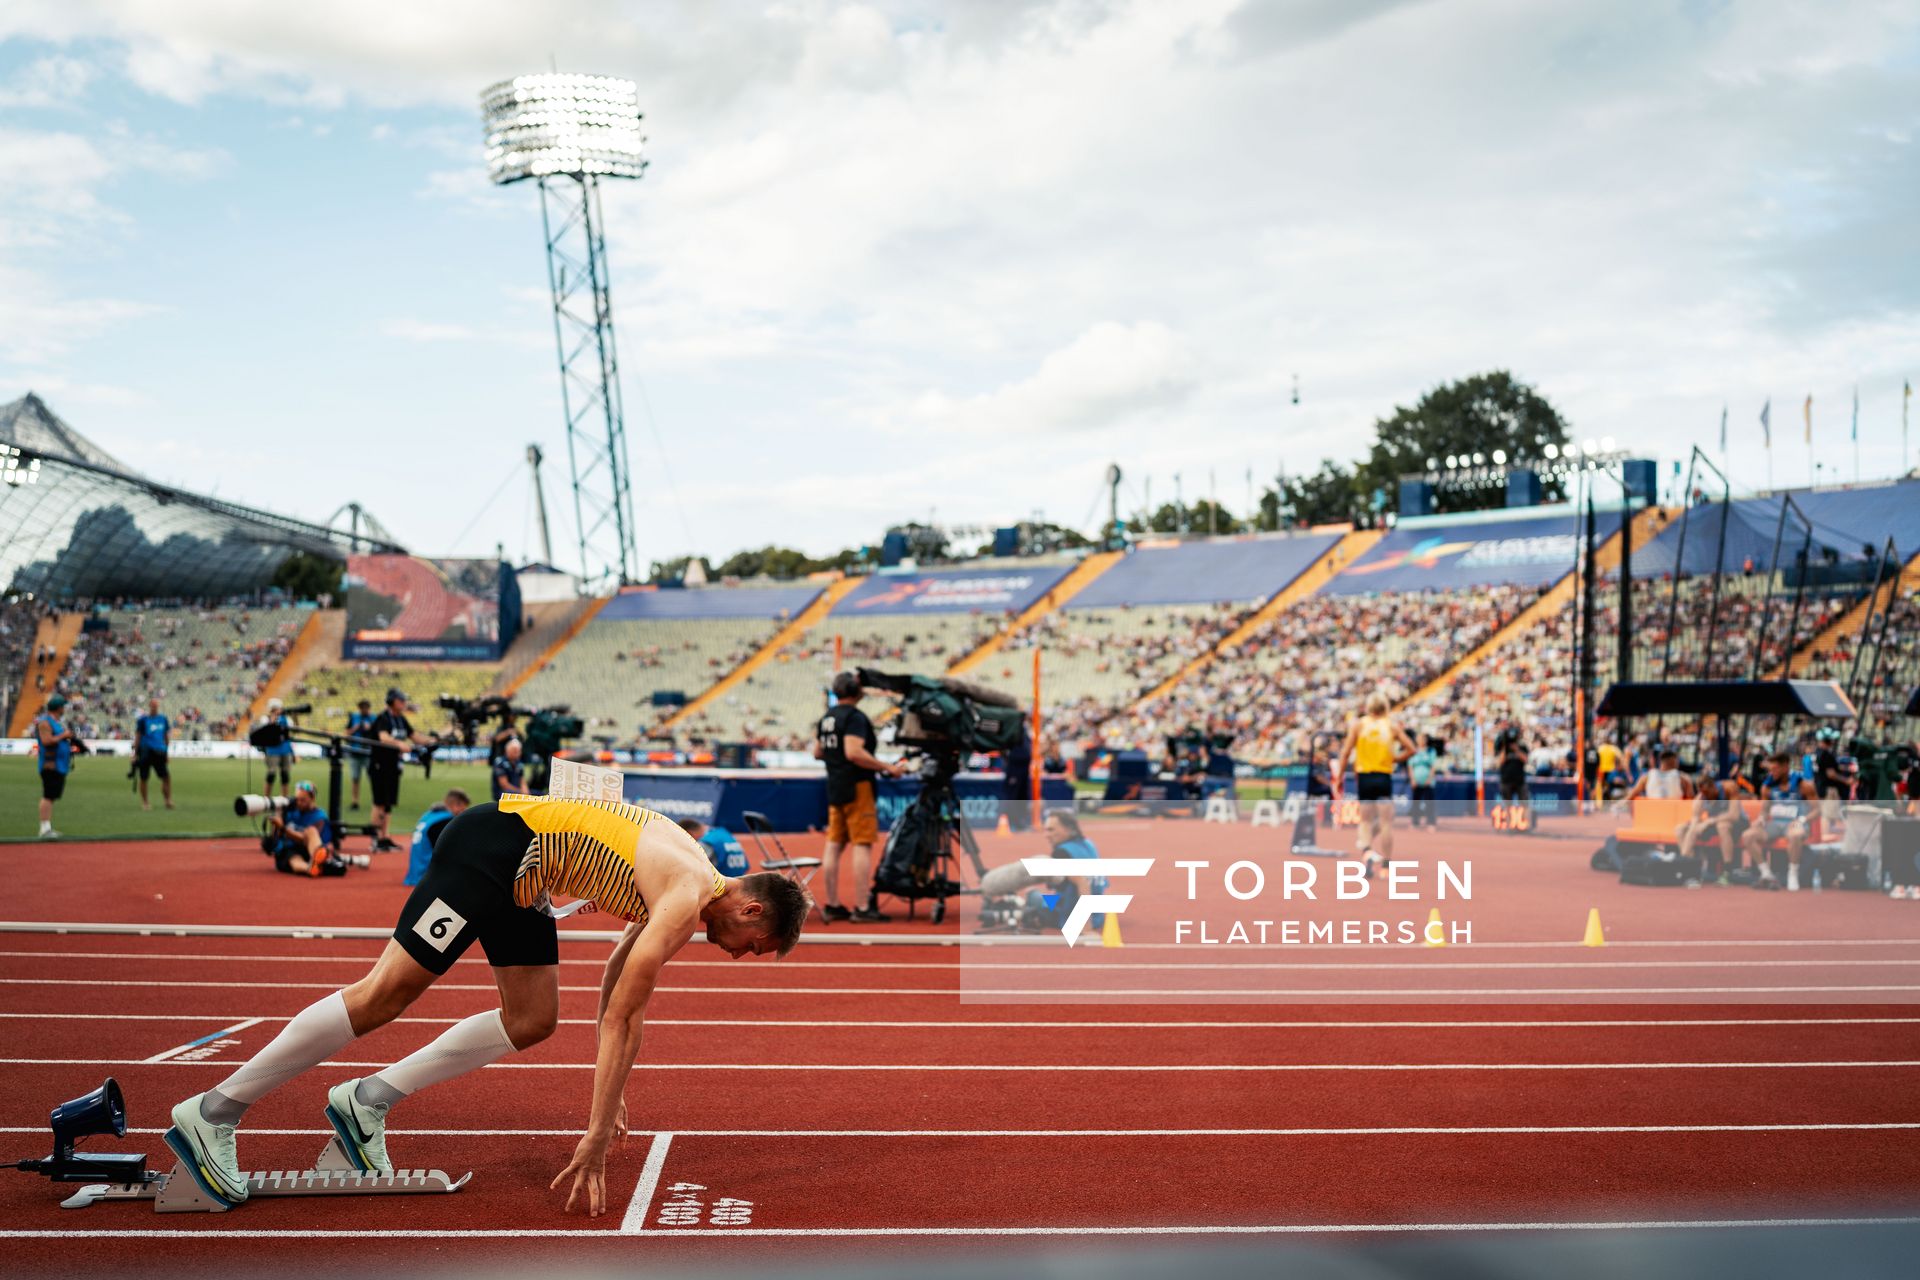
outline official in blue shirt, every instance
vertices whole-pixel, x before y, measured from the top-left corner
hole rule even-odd
[[[706,824],[694,819],[678,820],[678,824],[701,844],[714,868],[727,877],[738,877],[748,874],[751,869],[748,856],[738,839],[727,829]]]
[[[262,792],[269,796],[273,795],[274,780],[277,774],[283,795],[291,795],[291,768],[294,756],[294,746],[290,737],[283,736],[278,743],[261,749],[265,759],[265,784]],[[284,730],[291,728],[291,720],[283,713],[283,701],[277,697],[269,700],[267,711],[261,727],[276,725]]]
[[[47,701],[45,711],[33,721],[35,738],[38,745],[42,794],[39,806],[39,839],[60,839],[60,833],[54,830],[51,822],[54,804],[62,798],[72,759],[75,736],[58,717],[67,705],[66,696],[56,692]]]
[[[361,779],[366,770],[372,742],[372,727],[376,718],[372,712],[370,699],[362,698],[357,705],[357,710],[349,714],[346,726],[346,752],[350,775],[351,787],[350,809],[357,810],[360,806]]]
[[[415,826],[410,845],[409,867],[403,883],[408,886],[417,885],[426,874],[439,838],[447,822],[470,806],[470,797],[463,789],[453,788],[446,793],[441,802],[429,808]]]
[[[148,783],[150,772],[161,779],[165,807],[173,810],[169,761],[170,719],[161,713],[159,698],[149,698],[147,714],[137,718],[134,724],[134,767],[138,780],[138,788],[143,810],[150,810]]]

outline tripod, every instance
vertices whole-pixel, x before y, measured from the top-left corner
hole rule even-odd
[[[911,919],[918,899],[932,899],[931,921],[943,922],[947,899],[964,891],[953,875],[956,847],[968,856],[977,877],[984,877],[985,869],[977,843],[966,820],[951,781],[960,769],[958,753],[923,754],[920,767],[921,791],[893,824],[875,878],[874,889],[907,900]]]
[[[340,819],[343,763],[346,753],[346,739],[341,735],[295,727],[288,730],[289,738],[319,745],[327,762],[328,774],[326,810],[331,826],[341,840],[349,833],[373,837],[376,831],[371,823],[343,824]]]

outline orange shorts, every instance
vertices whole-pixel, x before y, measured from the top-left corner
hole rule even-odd
[[[826,838],[831,843],[866,845],[875,843],[878,833],[877,815],[873,782],[857,783],[854,800],[844,805],[829,805]]]

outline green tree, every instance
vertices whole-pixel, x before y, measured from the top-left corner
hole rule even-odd
[[[1403,475],[1425,472],[1448,456],[1483,456],[1491,466],[1495,451],[1503,452],[1506,466],[1544,461],[1548,443],[1563,449],[1571,438],[1566,422],[1543,396],[1505,371],[1494,371],[1447,383],[1428,392],[1413,407],[1396,407],[1394,415],[1376,421],[1376,441],[1355,477],[1356,492],[1365,496],[1384,489],[1388,509],[1397,509],[1399,480]],[[1479,489],[1443,490],[1436,495],[1436,512],[1475,510],[1504,504],[1504,488],[1496,486]],[[1545,483],[1548,498],[1563,498],[1565,488],[1555,479]]]
[[[1356,473],[1332,460],[1323,460],[1318,470],[1302,476],[1282,476],[1275,488],[1267,490],[1261,500],[1260,528],[1274,529],[1350,521],[1363,506]]]
[[[1216,508],[1209,499],[1200,499],[1183,509],[1173,503],[1166,503],[1154,512],[1145,524],[1136,516],[1126,522],[1129,530],[1135,533],[1148,532],[1173,533],[1184,532],[1204,534],[1209,531],[1209,512]],[[1219,506],[1213,527],[1215,532],[1224,534],[1240,531],[1240,522],[1223,506]]]
[[[304,551],[296,551],[280,563],[272,578],[272,585],[286,591],[297,600],[314,600],[325,594],[338,598],[342,596],[341,584],[344,562]]]

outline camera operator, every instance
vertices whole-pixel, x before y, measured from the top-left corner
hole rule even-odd
[[[499,728],[491,735],[489,746],[488,761],[490,767],[496,764],[505,754],[509,743],[522,742],[524,749],[524,741],[517,723],[518,712],[509,707],[502,711]]]
[[[874,778],[879,772],[897,778],[908,770],[903,761],[885,765],[872,754],[878,739],[871,721],[857,706],[864,689],[855,673],[842,671],[834,676],[831,689],[835,702],[818,722],[812,754],[826,764],[828,817],[822,869],[824,888],[823,918],[830,921],[882,922],[889,918],[878,911],[876,897],[871,888],[872,847],[878,833]],[[851,911],[839,904],[839,868],[841,852],[851,843],[857,891],[867,891],[866,905]]]
[[[39,805],[39,838],[45,840],[60,839],[60,833],[52,827],[53,805],[62,798],[76,747],[84,750],[73,732],[58,717],[68,704],[67,697],[56,692],[46,702],[44,711],[32,721],[38,750],[42,795]]]
[[[317,803],[314,785],[303,779],[293,787],[291,802],[283,809],[268,814],[266,819],[269,832],[262,845],[273,856],[276,870],[286,873],[312,877],[345,875],[350,866],[367,867],[371,860],[364,855],[348,858],[341,856],[328,814]]]
[[[357,811],[360,807],[361,779],[367,768],[372,740],[371,731],[376,718],[371,711],[370,699],[363,698],[358,701],[357,709],[348,716],[346,727],[346,754],[350,772],[351,788],[350,808]]]
[[[150,810],[149,789],[149,774],[157,774],[161,781],[165,808],[173,810],[169,761],[170,719],[161,712],[159,697],[149,697],[147,714],[136,718],[132,734],[134,754],[129,776],[137,775],[137,786],[143,810]]]
[[[390,813],[398,802],[403,754],[412,746],[428,747],[434,744],[434,739],[415,730],[406,716],[407,695],[396,687],[387,691],[384,711],[376,717],[371,727],[372,744],[367,767],[371,792],[375,850],[381,852],[396,851],[400,846],[389,838]]]
[[[1027,830],[1032,824],[1032,783],[1031,770],[1033,755],[1033,746],[1024,720],[1020,728],[1019,740],[1002,753],[1001,760],[1004,772],[1002,812],[1008,816],[1010,829],[1017,832]]]
[[[277,773],[282,796],[290,796],[291,770],[294,754],[293,742],[286,732],[292,727],[291,720],[284,712],[284,702],[276,696],[268,701],[266,714],[255,728],[262,729],[272,726],[280,730],[278,741],[273,745],[260,748],[265,759],[265,775],[262,790],[266,796],[274,795],[274,781]]]
[[[470,807],[470,798],[464,789],[450,788],[440,802],[430,807],[422,816],[414,830],[410,844],[409,868],[403,882],[407,886],[417,885],[424,878],[443,829],[450,820]]]
[[[492,798],[497,802],[504,794],[530,794],[524,780],[523,745],[519,738],[515,737],[507,740],[502,749],[502,754],[492,762],[491,769]]]

